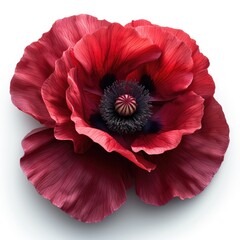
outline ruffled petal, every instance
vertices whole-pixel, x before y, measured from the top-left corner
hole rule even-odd
[[[91,139],[84,135],[81,135],[76,132],[75,128],[75,124],[71,121],[69,121],[69,122],[57,125],[54,128],[54,135],[56,139],[61,140],[68,140],[73,142],[74,148],[74,152],[77,153],[84,153],[91,147],[92,143],[93,143]]]
[[[104,20],[99,20],[95,17],[89,15],[84,14],[78,15],[69,17],[56,21],[52,28],[46,37],[49,46],[50,44],[56,54],[57,58],[61,57],[62,53],[63,52],[70,47],[74,46],[83,36],[94,33],[94,32],[103,27],[107,27],[110,23],[108,21]]]
[[[58,61],[56,61],[56,65],[54,73],[45,81],[42,87],[42,96],[49,113],[50,113],[52,119],[54,119],[57,124],[62,124],[70,121],[70,117],[73,111],[77,111],[77,114],[82,118],[87,121],[89,121],[90,115],[97,110],[99,105],[101,94],[93,89],[90,89],[87,85],[87,79],[88,77],[82,67],[78,65],[78,63],[73,54],[72,49],[68,49]],[[71,104],[75,105],[74,108]]]
[[[85,154],[75,154],[71,143],[67,141],[58,141],[54,139],[52,130],[47,129],[43,130],[41,129],[28,135],[23,141],[23,146],[25,154],[21,160],[21,167],[31,183],[35,186],[36,190],[45,198],[50,200],[56,206],[60,208],[67,213],[78,220],[85,222],[97,222],[115,211],[125,202],[126,196],[126,190],[131,184],[128,169],[128,163],[119,155],[115,153],[107,153],[101,148],[94,144]]]
[[[12,79],[10,91],[12,96],[13,103],[21,110],[33,116],[34,118],[48,126],[52,126],[54,122],[50,117],[42,98],[41,93],[41,86],[54,70],[55,61],[60,58],[65,50],[72,46],[85,35],[91,33],[104,26],[110,25],[106,20],[100,21],[94,17],[86,15],[79,15],[66,18],[56,21],[49,32],[45,33],[38,41],[33,43],[26,48],[23,56],[16,68],[15,73]]]
[[[91,35],[87,35],[80,40],[74,47],[74,54],[89,75],[89,81],[92,81],[92,86],[99,87],[99,81],[107,74],[113,74],[118,79],[125,79],[127,73],[128,73],[140,65],[144,63],[158,59],[161,53],[158,47],[152,43],[147,39],[141,38],[135,30],[131,28],[126,28],[117,23],[113,23],[107,28],[103,28]]]
[[[178,39],[181,41],[182,41],[191,49],[192,53],[193,63],[194,61],[193,71],[196,72],[200,71],[209,67],[209,61],[207,57],[202,54],[199,50],[199,46],[195,43],[197,42],[191,38],[190,37],[188,34],[183,31],[179,29],[175,29],[167,27],[163,27],[163,29],[167,32],[172,34]]]
[[[144,158],[142,154],[140,154],[134,153],[123,146],[113,137],[106,132],[91,127],[84,122],[80,117],[72,115],[72,119],[75,123],[76,131],[80,134],[82,134],[88,137],[93,141],[98,144],[106,150],[104,151],[111,152],[116,152],[118,153],[129,160],[137,166],[145,170],[150,171],[154,169],[155,169],[155,164],[152,163],[148,161]]]
[[[52,126],[54,122],[51,118],[44,104],[41,94],[41,88],[43,83],[52,72],[54,67],[48,62],[53,60],[51,54],[45,53],[43,60],[38,56],[42,56],[44,47],[37,42],[36,42],[26,48],[24,55],[20,61],[16,66],[15,73],[11,81],[10,87],[10,91],[12,102],[16,106],[22,111],[30,115],[40,122],[48,126]]]
[[[74,60],[74,56],[72,56],[72,49],[68,49],[70,50],[65,51],[62,57],[56,61],[54,73],[45,81],[41,89],[42,97],[50,115],[52,119],[54,119],[57,124],[68,122],[70,119],[71,112],[68,107],[66,101],[66,91],[68,87],[68,83],[67,81],[69,69],[76,67],[76,64]]]
[[[135,173],[136,191],[139,196],[144,202],[155,205],[163,205],[173,198],[178,197],[181,199],[191,198],[198,194],[205,189],[219,168],[223,160],[229,141],[229,129],[220,105],[212,98],[205,101],[205,111],[202,123],[202,129],[191,135],[184,136],[178,147],[161,155],[151,156],[150,159],[157,164],[157,168],[150,173],[137,169]]]
[[[148,154],[160,154],[168,150],[175,148],[179,144],[181,140],[183,135],[190,134],[201,128],[201,122],[203,114],[204,106],[203,102],[204,102],[203,98],[199,96],[192,92],[180,96],[172,101],[165,104],[157,111],[153,117],[153,120],[161,125],[161,129],[158,133],[148,134],[143,134],[138,137],[132,144],[132,149],[134,152],[138,152],[142,150]]]
[[[209,74],[207,69],[203,69],[205,70],[199,71],[194,75],[194,78],[190,86],[188,87],[187,91],[192,91],[201,96],[204,98],[212,97],[215,91],[215,86],[214,82],[212,78]]]
[[[42,89],[42,95],[47,108],[52,118],[55,120],[56,124],[54,127],[54,134],[57,140],[71,140],[74,145],[74,149],[76,153],[83,153],[88,149],[92,142],[89,138],[83,135],[78,134],[75,129],[75,125],[71,118],[72,111],[74,111],[74,108],[69,103],[68,99],[71,98],[73,104],[76,105],[75,109],[77,109],[77,114],[84,119],[85,115],[90,111],[89,106],[86,106],[86,102],[94,103],[94,98],[91,94],[90,99],[88,94],[86,97],[86,92],[82,89],[82,93],[81,96],[77,85],[75,81],[78,76],[74,76],[75,72],[78,72],[76,60],[72,54],[72,49],[68,49],[70,50],[65,51],[63,55],[56,63],[55,71],[44,83]],[[89,101],[83,101],[87,99]]]
[[[191,38],[188,34],[183,31],[179,29],[175,29],[167,27],[161,27],[163,31],[165,31],[173,35],[179,40],[185,43],[190,50],[191,48],[193,63],[193,69],[192,67],[193,78],[192,82],[190,85],[188,90],[193,91],[205,98],[213,96],[215,90],[215,86],[214,82],[211,77],[208,73],[207,69],[209,66],[209,62],[208,58],[201,53],[199,49],[199,47],[196,43],[196,41]],[[143,20],[135,20],[125,26],[130,27],[132,27],[136,28],[140,26],[154,26],[149,21]],[[142,71],[137,71],[133,73],[128,77],[131,79],[140,79],[142,75],[146,74],[146,70],[142,69]]]
[[[172,34],[177,38],[182,41],[190,48],[192,52],[193,66],[193,80],[190,86],[189,87],[190,90],[194,91],[205,98],[210,97],[212,97],[215,91],[215,86],[214,82],[211,77],[208,73],[207,69],[209,66],[209,62],[208,58],[201,53],[199,49],[199,46],[197,45],[195,40],[191,39],[189,35],[183,31],[179,29],[176,29],[165,27],[163,29],[168,32]]]
[[[155,87],[155,91],[154,96],[160,100],[166,100],[171,99],[187,88],[191,84],[193,77],[192,70],[193,66],[192,53],[189,47],[183,42],[177,39],[174,35],[169,33],[165,31],[160,27],[155,25],[150,26],[146,25],[147,26],[140,26],[135,28],[136,30],[142,37],[150,39],[153,43],[158,45],[162,53],[160,58],[153,62],[145,65],[139,69],[137,74],[141,76],[136,76],[137,79],[143,75],[147,75],[151,78],[153,82]]]
[[[68,88],[66,92],[66,102],[71,112],[74,116],[78,116],[88,123],[90,122],[91,115],[95,114],[99,112],[99,106],[101,98],[101,94],[99,95],[97,91],[94,91],[94,89],[90,90],[83,81],[87,81],[87,77],[84,72],[81,68],[74,68],[69,71],[67,80],[68,82]]]
[[[124,26],[127,27],[135,27],[133,28],[140,26],[152,25],[153,24],[149,21],[142,19],[138,19],[140,20],[133,20],[129,23]]]

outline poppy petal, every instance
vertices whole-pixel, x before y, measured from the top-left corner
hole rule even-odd
[[[50,75],[54,71],[55,61],[62,56],[63,52],[73,45],[85,35],[94,32],[101,27],[106,26],[109,24],[106,20],[100,21],[94,17],[87,15],[77,15],[59,20],[54,23],[50,31],[44,34],[38,41],[33,43],[26,48],[23,57],[17,65],[14,76],[12,78],[10,91],[12,96],[13,103],[21,110],[28,114],[29,114],[42,123],[48,126],[54,125],[54,121],[51,119],[43,101],[41,94],[41,88],[43,83]]]
[[[124,26],[127,27],[135,27],[133,28],[140,26],[151,25],[153,24],[149,21],[142,19],[138,19],[140,20],[133,20],[129,23]]]
[[[23,141],[23,146],[25,153],[21,160],[21,167],[29,180],[43,197],[49,200],[56,206],[60,208],[71,216],[83,222],[97,222],[115,211],[125,202],[126,196],[126,189],[130,187],[131,183],[127,167],[128,163],[119,155],[115,153],[106,153],[103,149],[94,144],[85,154],[78,154],[74,153],[71,142],[65,141],[58,141],[54,139],[52,130],[48,129],[40,129],[28,135]]]
[[[181,95],[173,101],[166,103],[157,111],[153,117],[153,120],[157,122],[161,125],[161,129],[158,133],[148,134],[143,134],[136,139],[132,144],[132,150],[135,152],[143,151],[149,154],[160,154],[166,151],[175,148],[179,144],[181,140],[183,135],[190,134],[201,128],[201,122],[203,114],[204,106],[203,102],[204,102],[203,98],[199,96],[192,92],[182,95]]]
[[[74,59],[72,56],[72,50],[70,49],[63,53],[62,57],[56,61],[54,73],[45,81],[41,89],[42,97],[50,115],[52,119],[54,119],[56,123],[60,124],[63,123],[68,122],[70,118],[71,112],[68,107],[66,101],[66,92],[68,85],[67,79],[68,77],[68,73],[70,69],[76,67]]]
[[[215,91],[215,86],[214,82],[212,78],[209,74],[207,69],[203,69],[205,70],[199,71],[194,75],[194,78],[191,84],[188,88],[188,91],[192,91],[201,96],[204,98],[212,97]]]
[[[172,34],[178,39],[182,41],[190,48],[192,52],[192,56],[194,64],[193,71],[196,72],[200,71],[209,67],[209,61],[207,57],[202,54],[199,50],[199,46],[195,43],[197,42],[191,38],[190,37],[188,34],[183,31],[179,29],[175,29],[167,27],[163,27],[163,29],[167,32]]]
[[[73,142],[74,148],[74,152],[77,153],[83,153],[87,151],[91,146],[92,144],[92,140],[89,138],[87,136],[78,134],[75,129],[75,124],[71,121],[69,121],[69,122],[57,125],[54,128],[54,135],[56,139],[61,140],[69,140]]]
[[[41,123],[45,124],[47,126],[52,126],[54,122],[51,118],[44,104],[43,100],[41,96],[41,88],[43,83],[52,72],[54,67],[47,61],[52,61],[52,55],[47,53],[43,57],[43,48],[40,43],[36,42],[27,47],[25,51],[24,55],[20,61],[16,66],[15,73],[11,81],[10,90],[12,101],[20,110],[28,114],[29,114]],[[42,56],[43,60],[38,56]]]
[[[221,106],[217,103],[215,99],[211,98],[205,101],[205,112],[202,123],[202,128],[193,134],[191,135],[184,136],[181,142],[177,148],[173,150],[157,156],[151,156],[150,159],[157,164],[156,169],[150,173],[137,169],[135,173],[136,191],[138,195],[144,202],[155,205],[163,205],[173,198],[178,197],[181,199],[191,198],[203,191],[210,182],[213,177],[218,170],[223,160],[229,141],[229,129],[224,116]]]
[[[173,35],[165,31],[161,27],[154,25],[150,26],[140,26],[135,28],[138,33],[143,37],[150,39],[153,43],[158,45],[162,53],[160,58],[153,62],[145,65],[142,69],[140,68],[139,70],[141,74],[145,74],[150,76],[154,83],[155,89],[156,87],[155,97],[159,98],[159,100],[167,100],[172,98],[178,95],[178,93],[184,90],[191,84],[193,77],[192,70],[193,66],[192,53],[189,47],[183,42],[179,40]]]
[[[214,82],[211,77],[208,73],[207,69],[209,66],[209,61],[207,57],[202,54],[199,50],[199,46],[197,45],[195,40],[191,39],[189,35],[183,31],[179,29],[175,29],[167,27],[162,28],[172,34],[177,38],[182,41],[190,48],[192,52],[193,66],[193,76],[194,74],[193,80],[190,86],[189,85],[189,89],[206,98],[210,96],[213,96],[215,90],[215,86]]]
[[[106,28],[102,28],[91,35],[87,35],[80,40],[74,47],[74,54],[78,60],[89,74],[91,80],[96,87],[99,87],[99,81],[107,74],[114,74],[117,79],[125,79],[127,73],[133,70],[140,65],[157,59],[161,53],[157,46],[147,39],[141,38],[137,32],[132,28],[126,28],[116,23],[115,23]]]
[[[93,128],[87,125],[80,117],[72,115],[72,119],[75,123],[76,131],[80,134],[82,134],[88,137],[93,141],[101,146],[108,152],[116,152],[118,153],[129,160],[137,166],[145,170],[150,171],[154,169],[155,169],[155,164],[152,163],[148,161],[140,154],[134,153],[123,146],[114,138],[107,133],[98,129]]]
[[[69,140],[73,141],[74,147],[75,152],[82,153],[86,151],[91,144],[92,141],[87,137],[83,135],[78,134],[75,129],[75,125],[71,119],[72,110],[74,110],[69,104],[68,98],[71,97],[73,98],[73,104],[77,104],[81,99],[79,95],[79,91],[75,83],[71,72],[75,72],[76,63],[73,55],[72,54],[72,49],[68,49],[70,50],[65,51],[63,55],[56,63],[55,70],[53,74],[47,79],[43,85],[42,90],[42,95],[47,108],[51,116],[56,122],[56,124],[54,128],[54,132],[56,139],[63,140]],[[75,109],[77,109],[81,117],[83,117],[83,112],[89,112],[88,109],[90,109],[82,105],[78,105]],[[93,96],[90,97],[91,101],[89,102],[93,102]],[[84,91],[81,92],[84,93]]]
[[[101,98],[101,95],[97,94],[95,93],[97,92],[90,91],[86,88],[85,87],[84,80],[87,79],[87,78],[81,68],[74,68],[69,71],[67,80],[68,82],[68,88],[66,92],[66,100],[68,107],[71,111],[72,113],[75,111],[74,115],[80,117],[89,123],[91,116],[92,115],[99,111],[99,106]]]

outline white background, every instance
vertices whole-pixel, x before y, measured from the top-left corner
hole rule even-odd
[[[123,240],[161,239],[165,240],[232,239],[240,239],[239,221],[240,215],[240,83],[240,18],[238,0],[163,0],[128,1],[122,0],[117,1],[93,0],[8,0],[0,2],[0,149],[0,239],[5,240],[56,240],[88,239]],[[215,81],[217,87],[215,96],[223,107],[231,130],[230,143],[223,165],[209,186],[203,193],[191,200],[181,201],[176,199],[162,207],[155,207],[143,204],[135,195],[133,190],[129,192],[126,204],[115,213],[99,224],[85,224],[72,219],[40,196],[26,179],[19,166],[19,160],[23,153],[20,143],[22,139],[29,131],[38,126],[35,121],[18,110],[12,105],[9,94],[9,85],[15,66],[20,59],[26,46],[41,37],[42,33],[48,31],[55,20],[68,16],[81,13],[93,14],[99,18],[124,24],[134,19],[145,18],[156,24],[166,26],[183,29],[195,39],[200,46],[201,51],[210,58],[211,66],[209,70]]]

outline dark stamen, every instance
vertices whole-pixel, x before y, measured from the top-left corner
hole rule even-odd
[[[145,89],[146,89],[150,92],[148,93],[153,93],[155,90],[154,82],[153,81],[149,75],[147,74],[143,74],[141,78],[139,84],[145,87]]]
[[[151,109],[149,92],[144,87],[139,85],[137,82],[125,81],[115,81],[111,86],[104,90],[104,94],[99,107],[101,115],[107,126],[110,131],[116,132],[120,134],[131,134],[141,130],[146,124],[151,115],[150,107]]]
[[[102,90],[103,88],[103,90],[112,85],[116,80],[116,78],[114,74],[107,74],[105,75],[104,75],[100,82],[100,86]]]
[[[108,129],[105,122],[102,118],[100,114],[93,114],[92,116],[91,114],[90,120],[90,124],[96,128],[102,130],[106,132],[108,132]]]
[[[145,133],[157,133],[160,129],[161,131],[161,124],[158,122],[153,120],[149,120],[143,128],[142,131]]]

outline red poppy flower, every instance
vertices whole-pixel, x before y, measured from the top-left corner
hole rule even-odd
[[[87,15],[79,15],[56,21],[50,31],[46,33],[37,41],[27,47],[23,56],[16,68],[11,84],[12,101],[21,110],[30,115],[43,124],[44,128],[34,130],[25,137],[22,144],[25,154],[21,160],[21,166],[27,177],[41,195],[76,219],[86,222],[97,222],[119,208],[126,200],[126,190],[134,183],[137,195],[146,203],[156,205],[163,205],[176,196],[182,199],[191,198],[200,193],[209,183],[221,165],[229,140],[229,129],[220,105],[214,98],[214,82],[208,72],[209,61],[200,51],[194,40],[181,30],[158,26],[144,20],[133,21],[125,26],[97,19]]]

